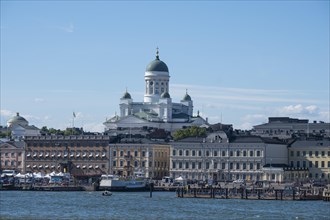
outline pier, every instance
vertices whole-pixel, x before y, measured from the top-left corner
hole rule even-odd
[[[320,190],[299,188],[298,189],[294,188],[289,189],[279,188],[274,188],[270,189],[262,188],[228,187],[223,188],[219,187],[209,187],[205,188],[197,187],[189,188],[191,187],[180,187],[176,189],[176,196],[179,198],[198,198],[221,199],[235,199],[258,200],[293,200],[291,201],[300,200],[324,200],[329,201],[329,197],[330,193],[328,192],[326,198],[322,195]]]

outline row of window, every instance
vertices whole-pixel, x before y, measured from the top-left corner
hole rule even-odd
[[[22,165],[22,162],[20,161],[10,160],[6,160],[0,164],[3,164],[1,165],[8,166],[17,166],[15,165],[20,166]]]
[[[97,157],[106,157],[106,152],[102,152],[98,151],[95,152],[91,151],[90,152],[86,151],[79,151],[73,152],[71,151],[70,153],[66,151],[45,151],[47,152],[39,151],[40,152],[34,151],[33,153],[31,152],[27,152],[26,156],[29,158],[30,157],[34,158],[37,157],[43,157],[45,158],[50,157],[54,158],[55,157],[71,157],[69,158],[78,157],[86,158]]]
[[[250,169],[248,170],[253,170],[257,169],[257,170],[261,168],[261,164],[259,163],[233,163],[231,162],[228,164],[229,163],[205,162],[205,168],[203,166],[202,162],[174,162],[173,160],[172,164],[172,168],[174,169],[221,169],[223,170],[228,169],[228,165],[230,170],[245,170]]]
[[[57,168],[58,169],[62,167],[59,165],[55,166],[57,165],[51,164],[52,165],[46,164],[43,165],[41,164],[36,165],[36,164],[31,165],[29,164],[25,167],[29,168],[38,169],[53,169]],[[77,164],[76,167],[78,169],[99,169],[100,167],[99,165],[83,164]],[[105,168],[105,164],[101,164],[101,167],[104,168]]]
[[[229,152],[229,156],[226,150],[220,151],[213,151],[206,150],[204,156],[212,156],[216,157],[220,156],[225,157],[231,156],[242,157],[248,157],[246,156],[253,157],[262,157],[263,151],[257,150],[240,150],[234,151],[230,150]],[[203,156],[202,150],[173,150],[172,153],[173,156],[176,156],[178,151],[178,156]]]
[[[83,146],[90,147],[105,147],[109,145],[106,143],[93,143],[89,144],[89,143],[57,143],[28,143],[27,146],[30,147],[62,147],[85,147]]]
[[[307,151],[290,151],[290,156],[293,157],[294,157],[294,152],[296,152],[296,157],[304,156],[305,158],[308,155],[309,157],[313,157],[313,155],[316,157],[320,157],[318,156],[325,157],[326,155],[326,151],[312,151],[308,151],[308,153],[307,155]],[[327,151],[327,156],[330,157],[330,151]],[[314,154],[312,153],[314,152]]]
[[[21,152],[15,153],[13,152],[9,153],[7,152],[3,154],[5,155],[3,156],[8,157],[17,157],[15,156],[21,157],[22,155],[22,153]]]
[[[302,168],[326,168],[326,161],[320,161],[320,164],[319,161],[315,161],[314,165],[312,161],[291,161],[290,163],[291,167]],[[330,161],[327,162],[327,167],[330,168]]]
[[[130,161],[126,161],[126,165],[124,160],[114,160],[113,163],[113,167],[117,167],[117,166],[121,167],[128,166],[126,167],[131,167],[131,165]],[[154,167],[161,168],[166,168],[167,166],[167,162],[158,161],[154,161]],[[140,167],[140,162],[138,161],[134,161],[134,166],[135,168]],[[145,167],[146,165],[146,161],[141,161],[141,167]],[[152,167],[152,163],[150,160],[149,165],[149,167]]]

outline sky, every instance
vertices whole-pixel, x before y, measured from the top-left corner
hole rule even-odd
[[[18,112],[34,126],[61,129],[69,127],[83,127],[85,131],[104,131],[103,121],[119,113],[119,101],[127,89],[135,102],[143,101],[145,83],[144,78],[145,68],[155,57],[158,46],[160,59],[167,64],[170,74],[169,92],[173,102],[180,102],[187,90],[193,101],[195,116],[198,112],[211,123],[233,124],[234,129],[250,129],[255,125],[268,122],[268,117],[288,117],[330,122],[329,35],[329,1],[157,1],[7,1],[1,0],[1,125],[5,126],[7,121]]]

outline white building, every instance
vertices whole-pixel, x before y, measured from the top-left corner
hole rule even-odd
[[[307,136],[312,135],[316,135],[326,137],[330,137],[330,123],[326,123],[321,121],[318,124],[315,120],[313,123],[309,123],[309,119],[300,119],[285,117],[269,117],[268,122],[263,124],[254,126],[252,134],[263,137],[286,139],[292,138],[294,136],[299,136],[303,135]]]
[[[250,181],[263,180],[268,178],[272,181],[283,181],[283,173],[276,173],[274,176],[274,169],[270,172],[262,168],[267,165],[272,167],[281,164],[286,165],[288,156],[287,149],[287,145],[275,140],[251,136],[247,137],[240,137],[230,143],[221,139],[216,140],[214,139],[190,138],[177,142],[171,143],[170,166],[170,176],[174,178],[181,176],[187,179],[205,180],[210,179],[218,181],[231,181],[237,179],[244,179]]]
[[[17,112],[16,116],[13,117],[7,121],[7,127],[10,129],[12,138],[16,140],[19,140],[27,136],[38,136],[40,135],[40,131],[37,127],[29,125],[29,123],[24,117],[20,116],[18,112]]]
[[[170,96],[170,90],[169,81],[170,77],[167,65],[159,59],[159,54],[157,49],[156,59],[149,63],[146,69],[144,77],[145,81],[145,92],[143,102],[133,102],[133,99],[130,94],[126,91],[120,100],[120,115],[116,115],[105,122],[106,130],[111,130],[121,128],[137,128],[148,127],[159,128],[171,131],[187,126],[191,126],[195,125],[198,126],[206,124],[208,123],[198,115],[193,117],[193,101],[188,93],[184,94],[182,100],[178,103],[172,102],[172,98]]]

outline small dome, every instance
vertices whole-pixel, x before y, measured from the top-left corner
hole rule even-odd
[[[18,115],[20,114],[17,112],[17,115],[10,119],[9,119],[7,123],[8,127],[12,126],[13,125],[21,125],[25,126],[28,125],[28,121],[24,118]]]
[[[191,99],[190,95],[189,95],[186,93],[182,101],[191,101]]]
[[[165,92],[161,94],[161,98],[170,98],[170,94],[167,92]]]
[[[122,99],[131,99],[131,95],[126,91],[122,97]]]
[[[147,67],[146,68],[146,72],[158,71],[161,72],[169,72],[167,65],[162,61],[159,58],[159,52],[157,47],[156,58],[156,59],[149,63]]]

